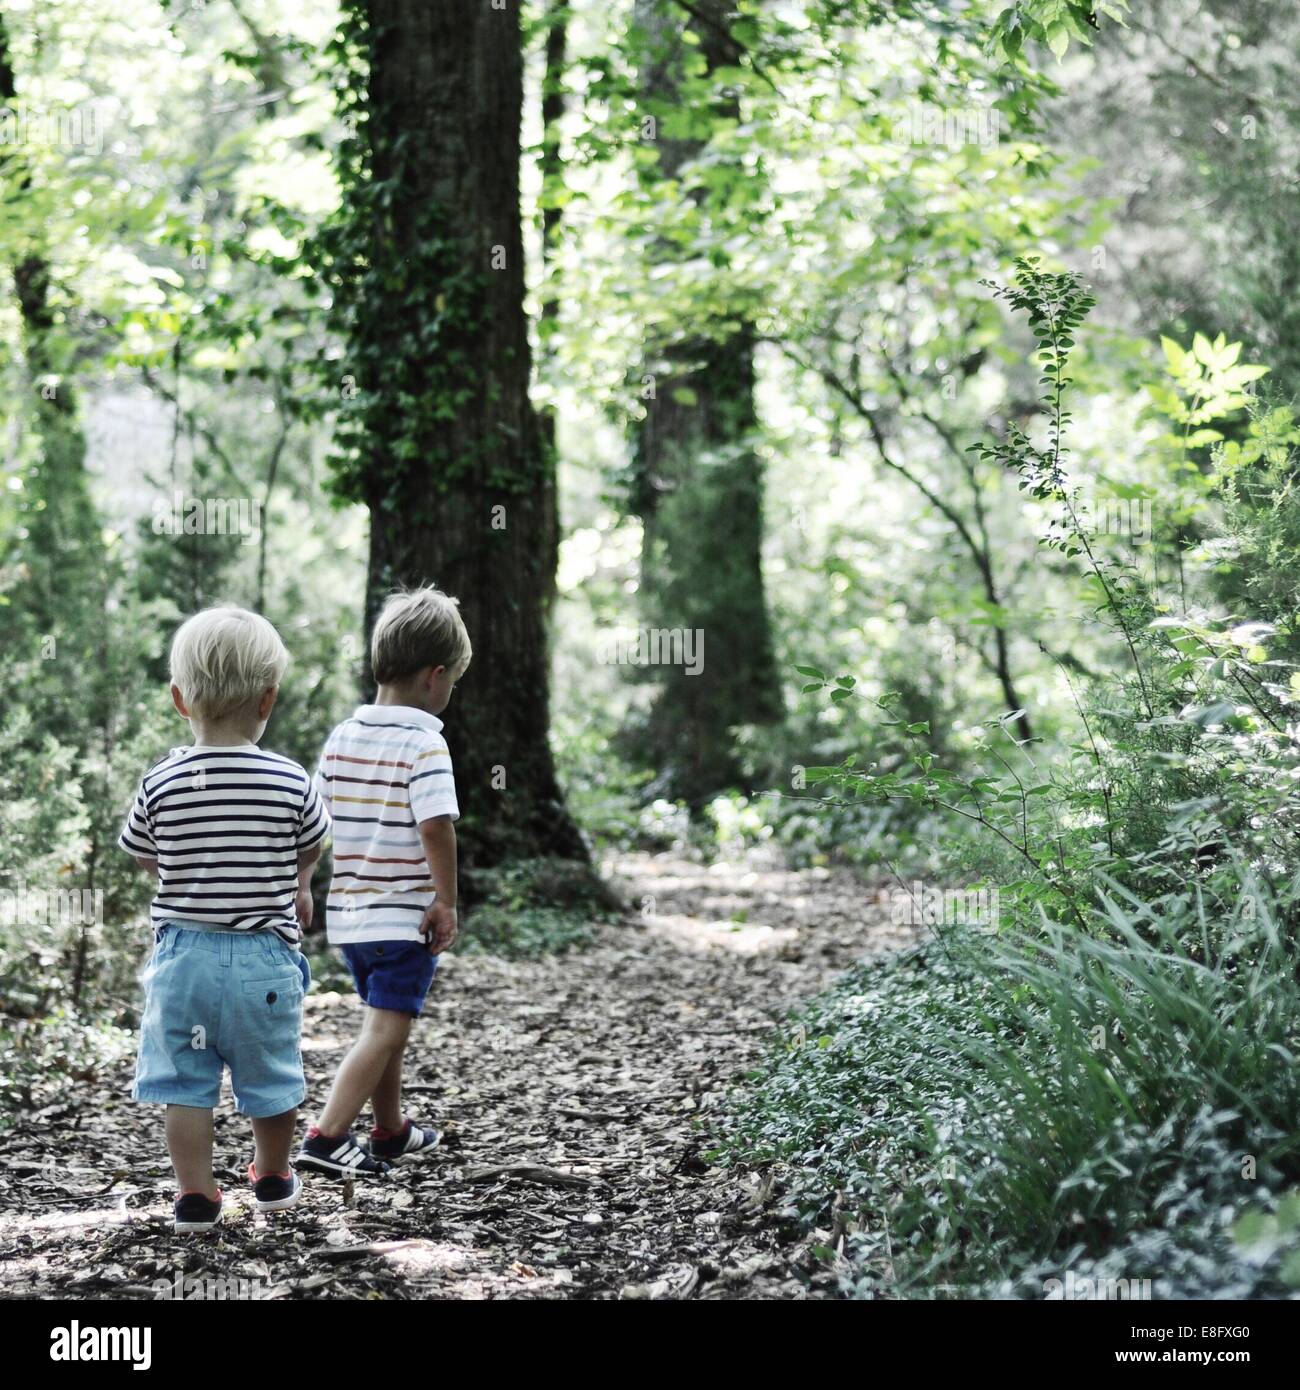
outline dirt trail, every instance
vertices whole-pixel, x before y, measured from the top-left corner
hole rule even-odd
[[[606,865],[635,910],[624,921],[599,927],[590,949],[537,963],[448,955],[411,1046],[407,1110],[446,1129],[442,1150],[383,1185],[358,1185],[349,1205],[340,1186],[308,1176],[304,1199],[294,1210],[268,1217],[255,1214],[244,1178],[248,1129],[227,1101],[217,1115],[217,1156],[226,1199],[225,1225],[214,1235],[181,1240],[170,1232],[171,1176],[161,1141],[161,1111],[127,1099],[130,1066],[19,1122],[0,1137],[0,1296],[150,1298],[161,1279],[243,1280],[226,1288],[261,1297],[427,1298],[816,1297],[797,1275],[798,1252],[782,1247],[756,1204],[753,1183],[707,1166],[707,1115],[759,1051],[773,1023],[792,1002],[822,987],[853,960],[906,944],[909,929],[891,926],[882,900],[843,873],[788,870],[757,857],[705,867],[676,856],[628,855]],[[312,1103],[318,1104],[356,1025],[359,1006],[350,995],[312,992],[305,1009],[304,1046]]]

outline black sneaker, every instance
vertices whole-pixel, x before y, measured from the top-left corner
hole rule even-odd
[[[248,1169],[248,1178],[253,1187],[258,1211],[266,1212],[286,1209],[296,1204],[301,1194],[301,1181],[292,1170],[287,1175],[269,1174],[257,1177],[254,1164],[250,1163]]]
[[[414,1157],[426,1155],[440,1144],[441,1135],[436,1129],[419,1127],[408,1119],[404,1128],[400,1133],[387,1139],[372,1139],[369,1146],[371,1154],[376,1158],[394,1164],[398,1164]]]
[[[297,1167],[337,1177],[349,1178],[357,1176],[380,1177],[389,1172],[389,1164],[373,1157],[349,1134],[340,1138],[316,1134],[305,1139],[296,1159]]]
[[[174,1202],[174,1231],[179,1232],[198,1232],[211,1230],[222,1221],[222,1197],[219,1189],[217,1197],[213,1200],[198,1192],[187,1192],[180,1195]]]

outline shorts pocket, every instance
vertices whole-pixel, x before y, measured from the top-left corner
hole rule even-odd
[[[237,1055],[243,1062],[257,1055],[264,1060],[257,1065],[259,1070],[277,1057],[287,1064],[295,1064],[300,1054],[300,1035],[304,994],[300,973],[294,971],[242,981],[238,1012],[238,1036],[229,1040],[228,1058]]]
[[[301,974],[288,962],[240,982],[237,1007],[223,1023],[223,1054],[230,1068],[232,1086],[239,1111],[256,1116],[277,1114],[300,1103],[304,1093],[301,1057],[301,1027],[303,994]]]
[[[280,973],[273,977],[246,980],[241,984],[246,1008],[260,995],[268,1009],[277,1011],[296,1010],[301,1003],[305,991],[301,972],[295,968],[291,973]]]

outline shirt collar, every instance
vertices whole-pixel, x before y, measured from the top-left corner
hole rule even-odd
[[[353,717],[368,723],[380,723],[396,725],[408,725],[415,724],[439,733],[443,727],[442,721],[433,715],[413,707],[369,704],[358,707]]]

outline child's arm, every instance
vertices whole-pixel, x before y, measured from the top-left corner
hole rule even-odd
[[[313,917],[313,901],[311,891],[311,878],[331,830],[331,820],[326,801],[317,782],[307,777],[297,845],[297,888],[295,898],[295,913],[301,931],[305,933],[310,927]]]
[[[155,877],[159,878],[158,855],[142,782],[129,812],[122,832],[118,839],[118,846],[131,857],[138,866]]]
[[[304,932],[310,928],[313,915],[313,900],[311,890],[311,881],[315,867],[321,856],[321,843],[317,844],[299,853],[297,861],[297,876],[298,882],[295,906],[296,914],[299,925]]]
[[[457,887],[457,844],[453,820],[450,815],[442,815],[420,822],[418,827],[425,856],[436,893],[436,900],[426,913],[420,927],[431,954],[437,954],[452,947],[458,934]]]

